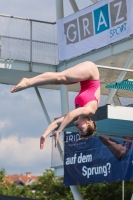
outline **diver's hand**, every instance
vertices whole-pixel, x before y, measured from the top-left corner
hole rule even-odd
[[[50,137],[56,136],[55,137],[55,147],[56,147],[59,139],[60,131],[55,131]]]
[[[46,140],[44,136],[42,135],[40,138],[40,149],[42,150],[43,149],[46,142]]]

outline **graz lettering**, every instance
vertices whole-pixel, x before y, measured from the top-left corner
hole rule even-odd
[[[66,35],[66,44],[68,45],[72,43],[76,43],[85,39],[93,36],[107,30],[111,28],[110,34],[110,38],[111,38],[117,34],[119,34],[126,30],[127,10],[126,0],[114,0],[108,4],[106,4],[101,7],[75,19],[64,24],[64,31]]]

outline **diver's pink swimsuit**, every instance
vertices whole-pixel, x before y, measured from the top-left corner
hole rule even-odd
[[[80,84],[81,88],[79,93],[76,97],[74,103],[76,108],[78,106],[82,107],[88,103],[89,102],[95,100],[98,102],[99,99],[96,98],[95,95],[96,90],[99,88],[100,84],[100,80],[99,79],[97,80],[89,80],[81,81]]]

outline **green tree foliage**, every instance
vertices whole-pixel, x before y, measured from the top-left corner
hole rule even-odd
[[[81,189],[84,199],[85,200],[115,200],[122,199],[122,181],[118,181],[120,182],[107,183],[103,184],[104,183],[98,184],[91,184],[84,186],[80,186],[80,191]],[[131,180],[129,181],[125,181],[124,194],[124,200],[130,200],[133,192],[133,181]]]
[[[29,186],[23,186],[19,187],[13,184],[11,184],[7,182],[2,178],[4,178],[6,173],[4,169],[0,169],[0,194],[12,196],[16,196],[21,197],[30,198],[42,200],[56,200],[54,199],[63,200],[74,200],[74,199],[70,190],[70,188],[63,185],[63,179],[54,177],[54,173],[53,170],[49,169],[41,176],[39,178],[38,182],[33,184]],[[122,181],[113,183],[97,184],[92,184],[80,186],[80,189],[83,196],[84,200],[115,200],[122,199]],[[127,200],[131,199],[131,198],[133,191],[133,180],[129,180],[131,181],[125,181],[124,195],[124,199]]]
[[[54,177],[54,171],[50,169],[49,169],[42,175],[44,176],[40,176],[39,179],[38,184],[35,184],[31,186],[32,190],[36,191],[34,197],[43,200],[56,200],[54,199],[63,200],[73,200],[73,196],[72,195],[69,187],[63,186],[63,180],[62,178],[58,178]]]
[[[2,181],[6,174],[6,172],[4,168],[3,167],[0,171],[0,183]]]
[[[28,198],[29,196],[31,199],[32,195],[31,190],[30,191],[28,187],[27,186],[19,187],[18,187],[14,184],[12,184],[4,180],[4,178],[6,174],[5,168],[4,170],[3,167],[0,171],[0,194],[11,196],[26,197]]]

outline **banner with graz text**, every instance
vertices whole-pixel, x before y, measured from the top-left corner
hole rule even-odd
[[[78,12],[57,21],[58,37],[59,59],[59,61],[63,61],[86,53],[92,50],[100,48],[130,36],[133,32],[133,0],[103,0]]]
[[[94,136],[84,140],[78,140],[80,134],[76,133],[69,132],[65,134],[65,145],[64,168],[64,185],[79,185],[95,183],[101,183],[118,181],[127,180],[133,179],[133,142],[132,144],[133,137],[121,137],[120,140],[113,138],[107,138],[99,137],[95,135]]]

